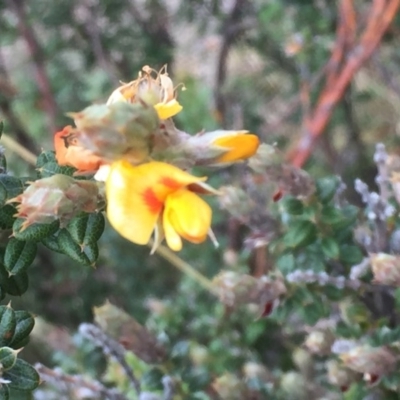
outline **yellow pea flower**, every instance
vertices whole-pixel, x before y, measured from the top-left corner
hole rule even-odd
[[[194,243],[199,243],[205,241],[210,229],[212,212],[210,206],[194,192],[215,192],[203,182],[205,178],[194,176],[174,166],[161,162],[149,162],[135,167],[125,161],[117,161],[112,164],[106,181],[107,209],[107,215],[111,224],[123,237],[137,244],[147,244],[154,230],[161,226],[168,245],[174,252],[182,249],[182,238]]]

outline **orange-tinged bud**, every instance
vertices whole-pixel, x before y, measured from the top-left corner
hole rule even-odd
[[[98,170],[103,163],[103,160],[99,157],[95,155],[89,150],[84,148],[80,145],[75,133],[73,126],[67,126],[54,135],[54,141],[55,153],[58,164],[62,166],[71,166],[77,168],[79,172],[93,172]]]
[[[22,230],[34,223],[50,223],[55,220],[60,220],[61,224],[66,223],[81,211],[92,212],[96,211],[99,199],[99,188],[95,182],[77,180],[65,175],[57,174],[50,177],[37,180],[29,185],[23,193],[14,198],[9,200],[8,203],[19,203],[17,207],[17,217],[27,219],[22,226]]]

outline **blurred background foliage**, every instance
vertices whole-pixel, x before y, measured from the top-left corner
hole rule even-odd
[[[65,113],[82,109],[89,104],[103,102],[119,82],[135,79],[142,66],[149,65],[157,70],[166,64],[174,82],[182,82],[186,90],[177,90],[184,109],[176,118],[177,127],[191,133],[219,128],[247,129],[258,134],[263,142],[276,145],[285,154],[300,136],[303,117],[309,106],[302,97],[302,89],[308,85],[311,105],[322,87],[321,75],[334,46],[339,15],[336,2],[328,0],[82,0],[36,1],[7,0],[0,2],[0,116],[5,125],[4,131],[37,156],[41,149],[52,150],[53,133],[71,122]],[[167,373],[184,382],[176,398],[267,399],[343,399],[363,399],[371,392],[383,399],[398,398],[400,382],[392,377],[373,389],[358,379],[338,385],[326,378],[327,353],[304,350],[303,342],[318,321],[339,315],[334,337],[358,339],[375,331],[376,346],[383,345],[388,331],[393,332],[393,343],[399,338],[397,323],[398,292],[388,291],[389,311],[373,308],[375,292],[364,294],[338,280],[327,286],[318,285],[318,278],[312,277],[299,286],[288,286],[284,304],[257,320],[257,313],[242,306],[229,308],[159,255],[149,256],[149,249],[127,242],[107,226],[99,242],[100,254],[95,269],[78,265],[70,259],[39,245],[37,256],[29,272],[29,290],[20,297],[12,297],[12,306],[38,315],[30,345],[21,353],[24,359],[51,367],[61,366],[65,374],[77,374],[104,381],[106,386],[114,385],[129,398],[134,398],[117,363],[107,363],[96,346],[107,347],[74,332],[82,322],[94,320],[93,309],[108,301],[126,311],[158,337],[170,356],[167,366],[141,367],[138,359],[128,360],[135,371],[142,371],[142,387],[149,391],[162,391],[161,377]],[[384,142],[389,153],[398,153],[400,88],[398,53],[400,21],[397,17],[374,55],[355,76],[332,115],[329,124],[305,168],[314,179],[331,176],[316,182],[318,196],[305,201],[294,198],[274,204],[270,190],[262,212],[252,219],[260,223],[250,227],[218,206],[214,199],[214,230],[221,246],[187,244],[179,256],[210,279],[225,269],[254,276],[279,271],[285,277],[299,270],[348,277],[351,267],[361,262],[368,251],[355,240],[353,232],[365,220],[361,211],[348,204],[339,206],[334,195],[341,184],[331,175],[339,175],[346,186],[343,200],[361,206],[361,199],[354,189],[353,181],[357,176],[376,189],[377,165],[372,161],[376,142]],[[207,172],[214,187],[231,184],[246,188],[247,169],[242,165]],[[9,173],[21,177],[35,177],[34,168],[5,142]],[[62,398],[114,398],[109,392],[77,390],[79,381],[63,389]],[[44,385],[35,393],[37,399],[60,399],[61,394]],[[354,1],[358,20],[365,21],[371,2]],[[271,215],[279,222],[279,235],[265,239]],[[390,219],[390,235],[398,225],[397,216]],[[267,240],[268,246],[254,246],[255,240]],[[168,398],[164,384],[164,397],[139,397],[143,399]],[[375,250],[393,252],[389,247]],[[382,378],[375,371],[372,378]]]

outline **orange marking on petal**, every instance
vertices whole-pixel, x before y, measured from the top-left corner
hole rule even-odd
[[[154,192],[151,188],[147,188],[143,193],[142,196],[144,201],[148,208],[150,212],[154,214],[158,214],[161,210],[163,206],[163,202],[159,200],[156,196]]]
[[[159,181],[159,183],[173,190],[179,189],[182,185],[180,183],[173,179],[169,177],[162,177]]]

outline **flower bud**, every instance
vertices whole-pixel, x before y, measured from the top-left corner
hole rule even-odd
[[[396,254],[396,256],[383,253],[378,253],[370,255],[370,260],[374,277],[374,282],[381,284],[389,285],[400,286],[400,256]]]
[[[144,103],[139,103],[131,104],[123,102],[117,102],[110,105],[92,105],[80,112],[70,114],[74,119],[77,129],[76,135],[79,142],[83,147],[91,151],[95,154],[107,160],[111,161],[125,159],[134,164],[142,162],[148,157],[152,144],[153,135],[157,133],[159,121],[157,114],[154,108]]]
[[[286,293],[286,288],[283,282],[279,279],[272,279],[267,276],[256,278],[249,275],[239,274],[232,271],[223,271],[214,278],[213,283],[219,292],[220,301],[229,307],[238,307],[244,304],[256,304],[260,307],[260,311],[264,314],[266,305],[272,304],[276,300],[282,295]]]
[[[20,203],[17,207],[18,213],[15,215],[20,218],[25,218],[25,222],[22,224],[21,231],[25,229],[30,225],[34,223],[41,223],[48,224],[55,220],[60,220],[62,226],[81,211],[90,212],[96,211],[100,199],[99,188],[95,182],[81,180],[77,180],[65,175],[57,174],[50,177],[37,180],[29,185],[23,193],[14,198],[9,200],[8,203],[15,202]]]
[[[225,373],[225,374],[215,379],[212,385],[214,389],[218,394],[221,399],[242,400],[246,397],[246,388],[244,383],[237,377],[233,374],[229,373]]]
[[[256,135],[252,134],[245,130],[237,131],[232,131],[218,130],[211,132],[203,133],[189,137],[186,145],[198,150],[193,152],[197,164],[204,165],[210,165],[227,164],[247,159],[255,154],[260,144],[259,139]]]
[[[326,365],[327,365],[327,369],[328,379],[329,383],[340,388],[340,390],[344,392],[347,391],[351,384],[359,380],[360,376],[356,372],[352,371],[345,367],[339,362],[336,360],[329,360]]]
[[[365,374],[376,376],[381,376],[393,371],[397,361],[397,358],[391,350],[385,346],[377,347],[372,347],[368,345],[362,345],[354,348],[345,353],[341,353],[340,357],[346,367],[354,371]]]
[[[319,355],[328,355],[331,351],[331,347],[334,342],[335,338],[333,334],[330,330],[315,330],[310,333],[307,337],[304,344],[305,346],[311,353]]]
[[[308,394],[306,378],[301,374],[297,372],[291,371],[284,374],[281,379],[281,387],[284,392],[286,396],[285,399],[292,400],[301,400],[306,399]]]

